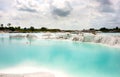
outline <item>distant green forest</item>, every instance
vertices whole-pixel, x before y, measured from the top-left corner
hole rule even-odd
[[[53,29],[49,29],[45,27],[37,28],[35,28],[32,26],[28,28],[24,27],[24,28],[19,27],[21,26],[16,27],[11,25],[11,23],[8,23],[5,27],[4,24],[0,24],[0,31],[8,32],[12,33],[16,33],[14,32],[19,33],[20,32],[25,33],[38,32],[73,32],[77,31],[86,32],[93,32],[97,31],[104,32],[120,32],[120,28],[118,27],[113,28],[111,29],[104,27],[103,27],[99,29],[90,28],[90,29],[76,30],[67,30]]]
[[[24,27],[24,28],[19,27],[21,26],[15,27],[10,24],[12,23],[8,23],[7,26],[4,26],[4,24],[0,24],[0,29],[1,31],[14,32],[21,32],[25,33],[29,32],[27,33],[32,32],[60,32],[62,30],[58,29],[49,29],[45,27],[37,28],[35,28],[32,26],[28,28]]]

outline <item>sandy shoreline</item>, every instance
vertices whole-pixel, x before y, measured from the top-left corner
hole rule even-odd
[[[26,67],[21,68],[17,67],[17,68],[14,69],[14,68],[2,70],[0,72],[0,77],[67,77],[65,76],[61,73],[56,71],[43,69],[39,70],[41,68],[35,68],[37,67],[33,68],[35,67],[30,67],[26,68]]]
[[[40,72],[36,73],[32,73],[22,74],[2,74],[1,72],[0,77],[55,77],[55,75],[47,72]]]
[[[56,70],[48,67],[40,66],[37,65],[33,63],[34,64],[30,64],[30,62],[28,63],[23,63],[19,65],[8,68],[0,69],[0,77],[68,77],[68,74],[67,74],[61,70]],[[28,64],[30,65],[27,65]]]

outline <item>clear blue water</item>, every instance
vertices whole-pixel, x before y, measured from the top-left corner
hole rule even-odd
[[[18,65],[23,62],[27,61],[36,62],[40,65],[47,67],[45,68],[50,67],[54,69],[66,71],[68,74],[72,74],[73,76],[71,77],[120,77],[120,50],[119,48],[115,48],[103,46],[98,44],[85,43],[68,41],[52,40],[40,40],[36,39],[32,40],[24,39],[14,39],[4,38],[0,37],[0,69],[6,69],[4,68],[12,67]]]

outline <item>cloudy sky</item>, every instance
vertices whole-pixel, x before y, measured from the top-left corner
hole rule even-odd
[[[28,27],[33,26],[39,28],[45,26],[43,27],[51,28],[70,29],[81,29],[96,28],[105,27],[112,28],[117,26],[120,27],[120,0],[0,0],[0,23],[6,24],[10,22],[13,25],[24,27]]]

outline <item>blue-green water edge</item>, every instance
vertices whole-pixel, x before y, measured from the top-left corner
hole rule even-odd
[[[79,42],[66,41],[54,40],[46,40],[32,39],[34,40],[26,39],[16,39],[2,38],[1,36],[0,41],[0,69],[8,68],[9,67],[18,65],[23,62],[27,61],[36,62],[40,65],[42,65],[46,67],[50,67],[54,69],[66,71],[71,74],[73,74],[78,75],[73,77],[81,77],[80,75],[87,77],[120,77],[120,49],[118,48],[114,48],[100,45],[100,44],[83,43]],[[89,76],[86,76],[87,75]]]

